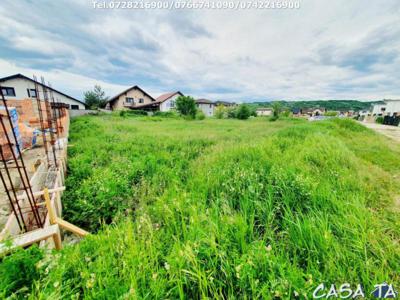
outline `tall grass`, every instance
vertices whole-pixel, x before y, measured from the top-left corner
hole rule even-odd
[[[184,121],[163,119],[153,123],[147,118],[121,118],[114,116],[77,118],[72,124],[68,185],[68,192],[65,198],[66,218],[97,233],[86,238],[78,245],[66,247],[50,266],[45,264],[41,268],[47,269],[30,287],[30,298],[141,299],[258,299],[289,299],[309,297],[319,283],[361,283],[368,292],[374,284],[386,281],[399,284],[400,254],[400,220],[392,201],[399,192],[400,147],[356,123],[348,120],[334,120],[318,123],[309,123],[287,119],[271,123],[260,119],[247,121],[225,120]]]

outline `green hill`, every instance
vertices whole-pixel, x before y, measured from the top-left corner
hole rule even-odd
[[[312,100],[308,101],[280,101],[284,108],[292,109],[295,108],[314,108],[318,107],[328,109],[326,110],[341,111],[347,111],[351,110],[355,111],[364,110],[370,109],[372,105],[378,103],[382,103],[382,101],[370,101],[366,102],[354,100]],[[260,107],[271,107],[271,102],[253,102],[249,105]]]

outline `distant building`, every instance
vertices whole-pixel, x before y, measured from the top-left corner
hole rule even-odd
[[[326,111],[326,109],[324,108],[296,108],[292,109],[293,116],[319,116],[323,115]]]
[[[257,108],[256,111],[257,116],[268,116],[272,115],[272,109],[268,108]]]
[[[222,101],[216,101],[215,104],[217,106],[221,105],[225,107],[229,107],[236,106],[236,103],[232,102]]]
[[[400,116],[400,99],[384,99],[383,102],[385,103],[376,104],[373,106],[372,111],[372,115],[375,116]]]
[[[159,105],[159,110],[162,112],[166,112],[172,110],[174,110],[176,107],[175,103],[176,99],[180,96],[184,96],[180,91],[176,91],[178,92],[165,93],[156,98],[156,101]]]
[[[2,92],[6,100],[10,100],[10,103],[15,101],[17,102],[23,100],[32,100],[36,101],[37,98],[34,80],[28,77],[21,74],[16,74],[11,76],[0,78],[0,83]],[[53,88],[38,82],[39,99],[44,100],[44,89],[52,92],[55,101],[67,105],[68,109],[75,110],[85,110],[85,103],[77,99],[57,90]]]
[[[385,112],[387,115],[394,116],[400,116],[400,99],[385,99],[384,102],[386,106],[386,108]]]
[[[197,108],[201,110],[206,116],[210,117],[214,115],[215,108],[215,104],[213,101],[206,99],[197,99],[196,102]]]
[[[386,110],[386,104],[375,104],[372,109],[372,115],[375,116],[383,116],[385,114]]]
[[[154,98],[138,86],[133,86],[113,97],[108,101],[106,108],[113,110],[133,109],[154,110],[158,110],[159,106],[159,103],[157,103],[155,98]]]

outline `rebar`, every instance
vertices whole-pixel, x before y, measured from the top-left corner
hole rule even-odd
[[[33,212],[34,217],[38,227],[42,227],[43,225],[39,214],[37,210],[37,205],[30,183],[28,173],[27,173],[20,146],[17,139],[15,131],[13,129],[13,125],[10,113],[7,104],[6,100],[2,91],[1,86],[0,87],[0,93],[1,97],[7,116],[9,123],[10,128],[15,142],[15,146],[17,150],[18,158],[12,148],[12,143],[2,117],[0,118],[1,126],[11,151],[12,156],[14,161],[24,189],[28,199],[29,204]],[[5,167],[8,166],[4,163]],[[19,160],[21,164],[20,167]],[[7,189],[7,187],[4,188]]]
[[[39,119],[41,132],[42,132],[42,138],[46,156],[46,158],[49,166],[50,164],[50,162],[48,153],[47,142],[44,124],[42,108],[40,99],[39,86],[37,79],[35,75],[33,75],[33,77],[36,93],[36,99],[38,110]]]
[[[6,173],[8,179],[11,186],[11,189],[9,188],[3,175],[3,172],[0,172],[0,177],[6,193],[12,210],[16,218],[19,227],[21,231],[23,230],[27,231],[25,220],[24,220],[21,208],[19,204],[13,183],[6,161],[3,151],[3,147],[4,146],[0,145],[0,151],[1,159],[4,165],[4,169]],[[10,189],[12,191],[19,214],[16,211],[12,197],[10,193]]]
[[[43,91],[47,118],[48,128],[50,135],[50,143],[52,150],[54,162],[55,167],[57,167],[57,162],[55,144],[54,134],[53,127],[53,122],[50,105],[49,102],[47,86],[46,87],[44,79],[45,78],[41,77]]]

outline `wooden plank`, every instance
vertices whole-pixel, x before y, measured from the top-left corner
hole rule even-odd
[[[48,189],[48,192],[51,193],[60,192],[65,190],[65,186],[60,186],[62,187],[57,187],[52,189]],[[38,192],[33,192],[34,197],[36,197],[44,195],[44,191],[36,191]],[[27,199],[27,198],[26,194],[22,195],[17,197],[18,200],[22,200]]]
[[[0,244],[0,253],[7,253],[16,247],[25,247],[31,245],[35,243],[55,236],[56,234],[59,238],[60,236],[59,225],[55,224],[56,225],[51,225],[41,229],[34,230],[16,237],[12,241],[11,247],[4,244],[4,243]],[[62,241],[57,239],[57,243]]]
[[[76,234],[80,236],[85,236],[89,234],[90,233],[82,229],[77,226],[70,223],[60,218],[56,218],[56,223],[61,227],[64,229]]]

